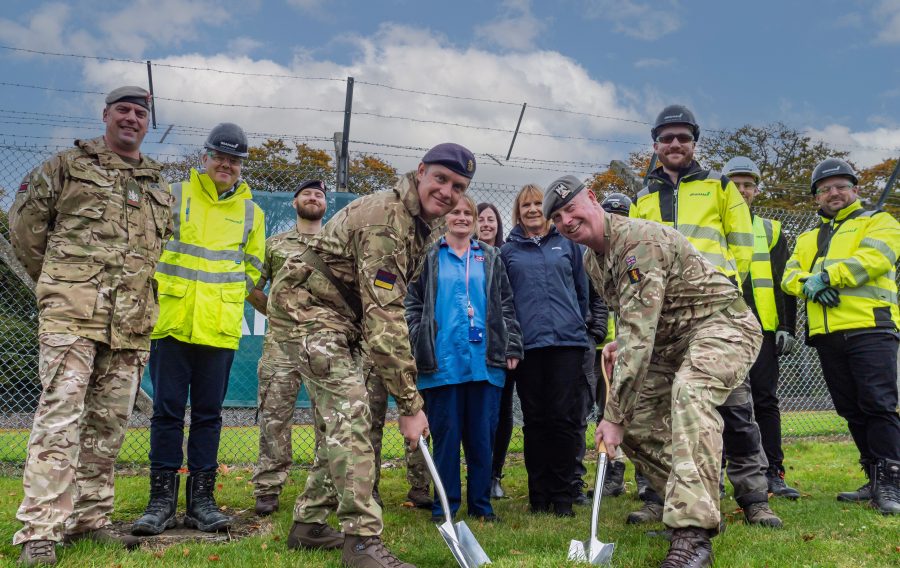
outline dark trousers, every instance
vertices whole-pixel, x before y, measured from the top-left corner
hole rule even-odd
[[[596,345],[591,340],[591,348],[584,351],[584,358],[583,369],[588,387],[579,416],[579,442],[572,484],[572,488],[574,495],[578,496],[584,484],[583,477],[588,473],[584,463],[584,459],[586,452],[586,434],[588,419],[594,404],[598,378],[594,373],[595,354],[600,352],[596,350]]]
[[[781,420],[777,390],[780,373],[775,340],[775,332],[765,331],[763,337],[760,352],[749,373],[755,418],[759,428],[762,444],[770,469],[784,472],[781,430]]]
[[[190,473],[215,471],[218,465],[217,458],[222,422],[222,409],[235,350],[184,343],[168,336],[151,342],[149,368],[153,389],[153,415],[151,421],[150,456],[151,470],[178,470],[183,464],[183,433],[186,404],[190,397],[191,415],[187,449],[187,465]]]
[[[490,500],[491,462],[500,398],[502,389],[484,380],[422,390],[432,443],[435,465],[446,492],[452,516],[456,514],[461,504],[460,451],[461,443],[465,455],[467,470],[467,500],[468,514],[478,516],[492,515],[493,511]],[[444,512],[440,500],[436,498],[432,510],[433,516],[443,516]]]
[[[496,478],[501,477],[511,439],[514,423],[513,418],[513,398],[515,386],[515,373],[508,372],[505,384],[501,394],[499,406],[499,415],[493,447],[492,470],[492,476]]]
[[[890,333],[867,333],[848,336],[839,332],[815,337],[813,343],[818,353],[826,383],[838,414],[847,420],[849,429],[862,459],[900,460],[900,419],[897,412],[898,397],[897,376],[898,338]]]
[[[585,347],[547,347],[528,350],[514,373],[524,416],[524,449],[526,470],[528,474],[529,499],[532,505],[545,506],[551,503],[572,504],[574,497],[571,488],[581,432],[581,417],[588,388],[583,369]]]

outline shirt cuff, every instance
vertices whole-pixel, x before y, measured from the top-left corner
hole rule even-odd
[[[416,391],[412,397],[405,399],[396,399],[395,398],[399,414],[405,416],[413,416],[423,409],[424,405],[424,401],[420,394]]]

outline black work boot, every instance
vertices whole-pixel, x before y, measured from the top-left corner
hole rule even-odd
[[[491,483],[490,494],[490,499],[501,499],[506,498],[506,494],[501,484],[501,476],[492,477]]]
[[[150,496],[148,504],[143,515],[133,523],[131,534],[138,536],[148,536],[159,535],[165,530],[177,526],[175,517],[177,506],[177,498],[179,486],[179,477],[176,471],[150,471]]]
[[[402,562],[385,547],[379,536],[345,535],[342,556],[343,565],[350,568],[416,568],[411,564]]]
[[[653,489],[648,486],[642,498],[643,504],[640,509],[629,514],[626,520],[627,524],[639,524],[661,522],[663,518],[664,501]]]
[[[256,497],[255,506],[255,513],[259,516],[267,516],[272,514],[279,509],[279,494],[266,494],[264,495],[260,495]]]
[[[672,537],[669,552],[659,568],[695,568],[708,567],[712,565],[713,557],[712,548],[709,533],[706,529],[689,527],[672,529]]]
[[[412,503],[415,508],[431,510],[434,502],[431,496],[430,489],[427,485],[425,488],[417,487],[413,487],[408,491],[407,498],[408,502]]]
[[[649,482],[644,476],[639,473],[635,472],[635,479],[637,490],[639,500],[644,500],[647,492],[650,488]]]
[[[294,521],[287,540],[287,547],[290,549],[314,549],[329,550],[342,548],[345,540],[343,533],[336,530],[324,523],[305,523]]]
[[[615,497],[621,495],[625,492],[624,476],[626,467],[625,463],[621,461],[612,461],[607,465],[602,492],[602,496],[608,496]]]
[[[889,460],[885,459],[879,459],[876,463],[876,470],[874,488],[874,494],[873,505],[884,515],[900,513],[900,461]]]
[[[770,467],[766,472],[766,476],[768,492],[776,496],[796,500],[801,496],[798,490],[788,485],[784,479],[785,475],[782,469],[775,467]]]
[[[55,549],[56,542],[49,540],[31,540],[23,543],[21,553],[18,560],[18,565],[23,566],[30,566],[53,565],[57,564],[57,559]]]
[[[860,464],[864,473],[868,479],[867,483],[854,491],[838,493],[837,498],[838,501],[847,502],[866,502],[870,501],[874,498],[872,469],[874,464],[872,460],[862,458]]]
[[[579,478],[572,485],[573,504],[579,506],[587,506],[592,504],[592,499],[585,494],[583,490],[586,486],[585,482]]]
[[[218,508],[213,494],[215,486],[216,472],[198,472],[188,475],[186,487],[187,509],[184,519],[185,526],[207,532],[213,532],[230,527],[232,520],[231,516],[226,515]]]

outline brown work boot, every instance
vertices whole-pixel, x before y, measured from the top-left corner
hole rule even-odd
[[[120,546],[130,550],[137,548],[140,544],[140,539],[129,534],[120,534],[114,531],[109,527],[103,527],[98,529],[85,531],[80,533],[68,534],[63,537],[63,545],[71,545],[81,541],[88,541],[100,544],[106,544]]]
[[[21,553],[18,561],[18,565],[25,566],[56,565],[57,561],[55,550],[56,542],[49,540],[33,540],[23,543]]]
[[[290,549],[320,549],[324,550],[337,549],[343,547],[345,540],[344,534],[332,528],[327,524],[294,522],[287,541],[287,547]]]
[[[699,568],[711,566],[713,559],[712,548],[709,534],[706,529],[689,527],[672,529],[672,537],[669,552],[659,568]]]
[[[259,516],[268,516],[278,510],[279,506],[279,495],[275,494],[266,494],[264,495],[260,495],[256,497],[255,508],[255,513]]]
[[[783,524],[782,520],[773,512],[768,503],[764,501],[750,504],[743,508],[745,517],[748,523],[752,525],[765,526],[775,528],[781,528]]]
[[[640,509],[629,514],[626,520],[627,524],[642,524],[662,522],[663,518],[663,504],[650,500],[644,502]]]
[[[431,496],[429,488],[427,486],[423,488],[414,487],[409,490],[407,497],[408,502],[412,503],[415,508],[431,510],[434,502]]]
[[[349,568],[416,568],[411,564],[402,562],[387,549],[379,536],[346,535],[343,548],[342,559],[343,565]]]

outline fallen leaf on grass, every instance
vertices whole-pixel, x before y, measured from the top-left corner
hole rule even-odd
[[[277,542],[280,541],[280,535],[276,535],[273,537],[273,541]]]
[[[153,553],[153,557],[154,556],[159,559],[163,558],[164,554],[165,556],[165,551],[160,550]]]
[[[244,477],[242,476],[237,476],[233,479],[235,479],[235,481],[243,481]]]
[[[208,556],[208,560],[213,562],[218,561],[220,560],[220,556],[216,554],[212,554]]]
[[[218,490],[222,490],[223,489],[223,485],[222,483],[218,483],[216,487],[217,487]]]
[[[409,501],[406,501],[401,504],[401,507],[408,508],[415,508],[415,504],[413,502]]]
[[[228,475],[231,471],[233,469],[226,464],[220,464],[219,469],[218,467],[219,472],[223,475]]]
[[[266,543],[262,543],[260,546],[261,549],[263,550],[267,550],[268,546],[268,544]]]
[[[515,549],[511,549],[509,552],[509,554],[514,555],[521,555],[525,553],[523,552]]]
[[[808,542],[814,539],[816,535],[812,534],[808,534],[810,533],[802,535],[802,539],[807,542]]]
[[[189,549],[185,548],[182,551],[183,556],[186,557],[188,556],[190,552]]]

